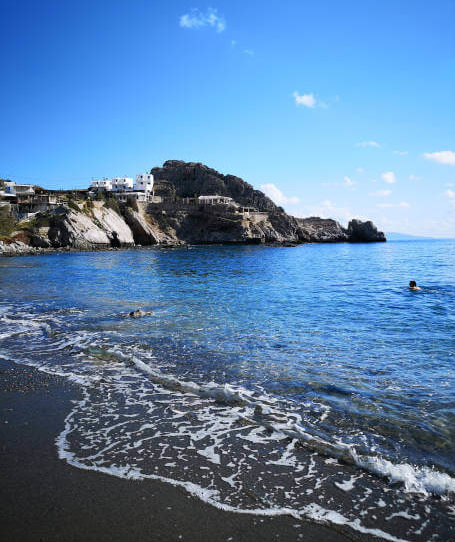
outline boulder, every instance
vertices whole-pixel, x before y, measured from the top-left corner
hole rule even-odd
[[[372,221],[363,221],[356,219],[352,219],[349,223],[347,231],[348,237],[349,242],[385,242],[386,238],[383,232],[379,231]]]

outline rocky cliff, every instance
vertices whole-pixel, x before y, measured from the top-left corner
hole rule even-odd
[[[181,197],[192,197],[196,195],[219,195],[232,197],[239,205],[256,207],[259,211],[274,212],[282,209],[276,206],[263,192],[256,190],[249,184],[240,178],[232,175],[224,175],[204,164],[174,160],[170,160],[164,163],[162,167],[153,168],[150,172],[154,175],[155,181],[167,181],[173,184],[175,195]]]
[[[16,254],[61,249],[88,250],[137,246],[224,243],[238,243],[292,245],[308,242],[370,242],[385,241],[384,235],[369,221],[352,220],[346,229],[334,220],[312,217],[303,219],[290,216],[263,194],[238,177],[223,175],[201,164],[170,161],[152,171],[156,175],[158,184],[167,195],[167,200],[161,204],[119,205],[117,201],[73,201],[45,213],[39,213],[30,219],[22,221],[12,226],[8,223],[8,233],[0,237],[0,254]],[[243,206],[256,208],[259,212],[239,213],[235,208],[222,205],[209,206],[183,203],[178,197],[191,197],[200,194],[216,194],[229,196]]]

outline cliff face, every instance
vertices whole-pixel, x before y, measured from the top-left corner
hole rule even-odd
[[[153,168],[151,172],[155,178],[155,182],[163,180],[168,181],[172,184],[175,190],[175,195],[181,197],[192,197],[196,195],[219,195],[232,197],[239,205],[256,207],[259,211],[274,212],[279,210],[272,200],[259,190],[255,190],[252,186],[240,178],[232,175],[225,175],[200,163],[187,162],[175,160],[169,160],[160,168]]]

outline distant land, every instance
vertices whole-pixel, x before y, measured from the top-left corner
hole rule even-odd
[[[433,237],[414,235],[396,232],[387,232],[386,236],[388,241],[409,240],[433,240],[438,238]]]

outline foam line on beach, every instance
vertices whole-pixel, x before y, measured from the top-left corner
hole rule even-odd
[[[71,451],[66,437],[72,430],[71,424],[73,412],[69,413],[65,420],[65,427],[56,440],[59,458],[80,469],[99,472],[124,479],[135,480],[158,480],[172,485],[176,487],[182,487],[191,495],[212,506],[224,511],[252,515],[273,517],[286,515],[291,516],[299,520],[304,519],[310,519],[323,524],[331,523],[349,527],[363,534],[369,534],[393,542],[408,542],[404,539],[398,538],[380,529],[374,529],[363,526],[359,519],[350,520],[341,514],[324,508],[318,504],[312,503],[298,510],[282,507],[246,509],[229,505],[216,499],[219,492],[216,490],[204,488],[192,482],[179,480],[154,474],[144,474],[139,469],[128,467],[89,465],[78,460],[75,454]],[[87,394],[80,404],[89,400]]]
[[[455,479],[447,474],[425,467],[416,467],[405,463],[397,464],[379,456],[361,455],[357,452],[354,446],[340,442],[336,443],[331,443],[318,436],[310,434],[299,422],[302,418],[296,414],[289,414],[274,407],[276,402],[273,398],[263,398],[255,399],[248,390],[233,387],[227,384],[220,386],[213,382],[205,385],[185,381],[152,368],[135,356],[131,356],[131,360],[139,369],[147,374],[154,382],[174,391],[192,394],[226,404],[242,405],[251,407],[254,412],[253,416],[245,418],[253,424],[259,424],[270,430],[301,442],[318,452],[338,459],[361,468],[373,474],[386,478],[393,483],[402,483],[406,491],[413,493],[443,495],[455,492]]]

